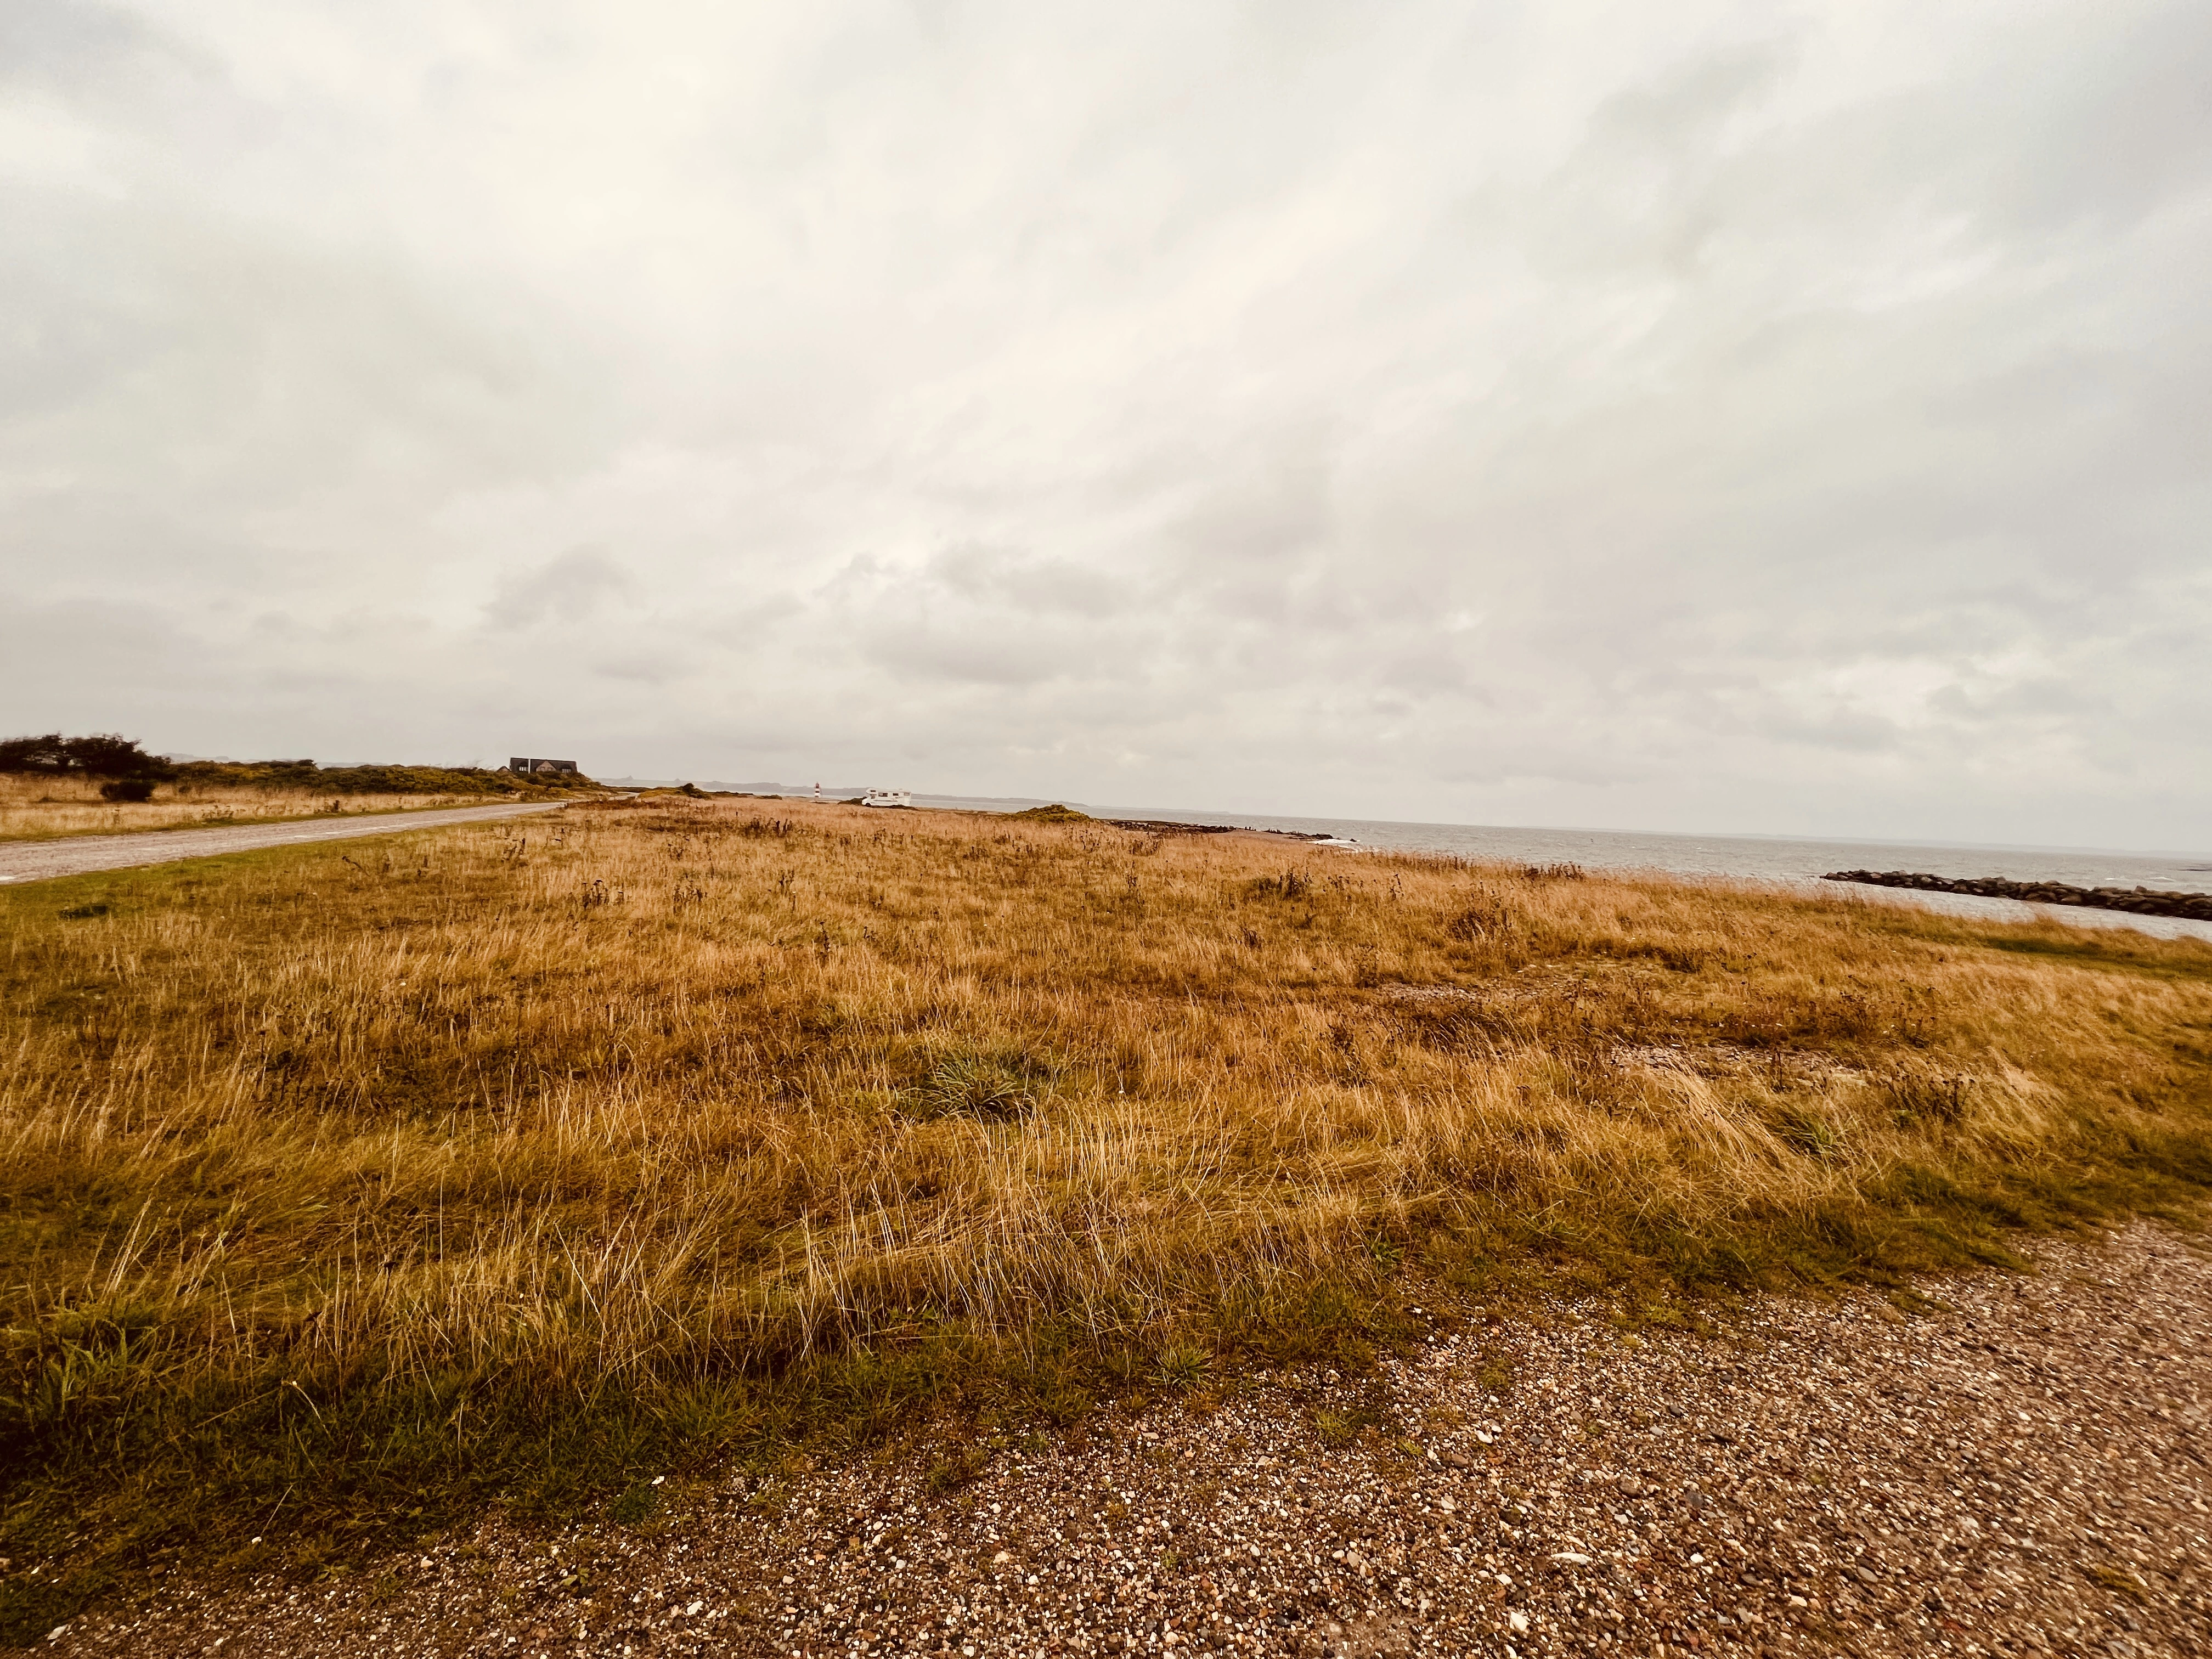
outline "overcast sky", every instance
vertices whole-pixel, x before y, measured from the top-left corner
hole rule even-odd
[[[2204,2],[1317,3],[656,3],[7,0],[0,8],[0,726],[120,729],[165,750],[348,760],[573,756],[594,773],[826,781],[1104,802],[1443,820],[2207,848],[2212,842],[2212,15]]]

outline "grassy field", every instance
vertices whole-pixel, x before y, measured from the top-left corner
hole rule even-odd
[[[0,891],[0,1318],[4,1318],[0,1619],[29,1633],[189,1535],[216,1557],[337,1571],[392,1528],[425,1528],[486,1496],[639,1511],[641,1470],[876,1437],[930,1418],[1073,1420],[1103,1393],[1225,1386],[1250,1366],[1325,1354],[1348,1364],[1402,1334],[1410,1303],[1570,1284],[1641,1320],[1747,1287],[1899,1283],[1906,1271],[2008,1261],[2007,1231],[2150,1208],[2191,1215],[2212,1175],[2212,945],[1692,885],[951,814],[663,799],[580,804],[556,817],[245,856]]]
[[[385,813],[433,807],[481,805],[504,798],[479,792],[416,792],[361,793],[340,790],[163,783],[155,786],[151,799],[142,802],[104,800],[99,780],[0,774],[0,842],[274,822],[332,814]]]

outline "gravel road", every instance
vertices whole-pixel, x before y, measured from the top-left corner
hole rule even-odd
[[[289,822],[0,843],[0,884],[33,882],[99,871],[141,866],[241,851],[404,831],[557,811],[564,803],[554,801],[334,817],[314,817]]]
[[[1207,1650],[1291,1656],[1534,1655],[2185,1655],[2212,1651],[2205,1412],[2212,1394],[2212,1263],[2203,1241],[2142,1224],[2094,1244],[2044,1243],[2033,1278],[1988,1275],[1924,1286],[1943,1310],[1905,1319],[1883,1302],[1756,1303],[1716,1336],[1620,1333],[1586,1304],[1508,1323],[1459,1308],[1421,1350],[1364,1378],[1298,1375],[1199,1414],[1180,1406],[1099,1418],[1067,1437],[1012,1437],[972,1483],[947,1492],[912,1451],[762,1479],[669,1480],[655,1516],[532,1533],[494,1521],[315,1584],[276,1574],[204,1579],[183,1559],[155,1595],[87,1614],[47,1644],[63,1654],[276,1656],[1081,1655]]]

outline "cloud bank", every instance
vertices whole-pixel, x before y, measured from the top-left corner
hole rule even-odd
[[[468,3],[352,7],[15,0],[0,24],[0,724],[122,730],[185,751],[457,760],[556,752],[611,774],[856,777],[937,791],[1410,818],[2203,848],[2212,844],[2212,12],[2187,3],[1335,5]]]

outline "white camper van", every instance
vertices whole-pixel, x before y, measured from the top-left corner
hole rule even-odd
[[[871,789],[863,796],[861,805],[871,807],[909,808],[913,805],[911,791]]]

